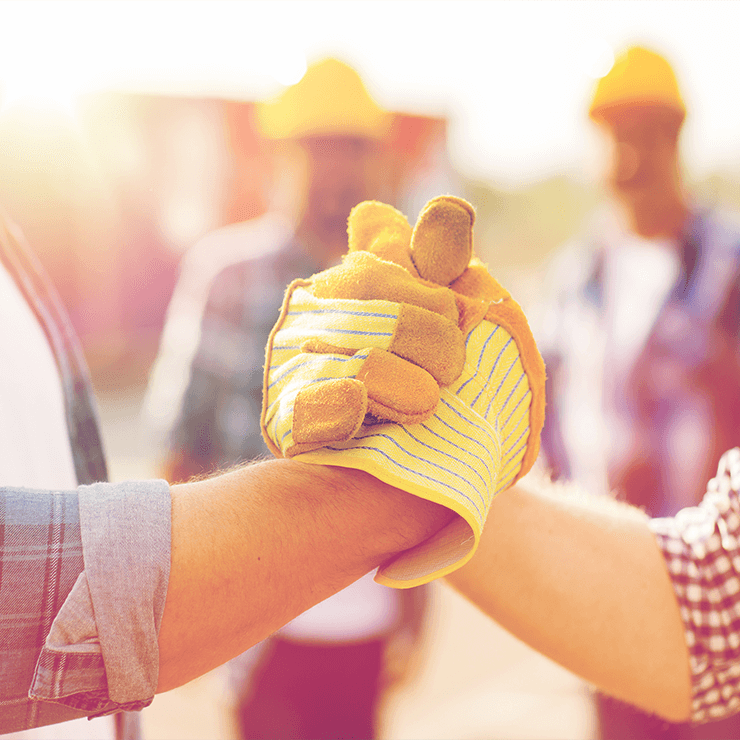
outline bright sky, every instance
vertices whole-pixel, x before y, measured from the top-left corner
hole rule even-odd
[[[560,171],[585,172],[593,134],[584,114],[594,78],[606,70],[611,54],[631,42],[643,42],[665,53],[675,64],[689,109],[684,138],[685,161],[697,176],[721,167],[740,173],[740,2],[704,0],[582,0],[578,1],[394,0],[280,1],[201,0],[44,2],[6,0],[0,4],[3,43],[0,47],[0,78],[11,101],[31,94],[68,102],[73,93],[106,87],[255,99],[278,91],[281,84],[296,78],[309,62],[331,52],[357,67],[378,101],[393,109],[450,116],[450,148],[456,164],[469,175],[505,185],[522,184]]]

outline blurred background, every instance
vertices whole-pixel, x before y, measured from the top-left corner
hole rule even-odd
[[[426,200],[452,187],[477,208],[477,252],[525,307],[536,299],[545,266],[603,198],[594,153],[600,145],[585,113],[595,81],[610,69],[616,51],[632,42],[652,46],[672,59],[689,111],[681,140],[688,185],[703,201],[740,209],[740,101],[735,78],[740,72],[740,4],[733,2],[486,1],[356,2],[196,2],[0,2],[0,204],[20,226],[53,278],[81,339],[99,397],[113,480],[153,475],[158,451],[149,444],[140,408],[183,253],[215,228],[257,217],[274,205],[274,163],[256,131],[255,104],[300,80],[311,61],[333,54],[357,69],[375,100],[394,114],[388,160],[393,199],[412,221]],[[508,637],[441,585],[417,672],[385,703],[384,735],[390,738],[589,737],[592,719],[586,686]],[[147,738],[225,737],[230,732],[219,709],[220,679],[214,675],[159,698],[145,714]]]
[[[257,136],[252,104],[299,80],[312,60],[331,54],[356,67],[376,101],[397,114],[393,134],[395,196],[412,221],[426,198],[451,182],[477,207],[477,248],[498,275],[531,273],[578,229],[600,195],[593,151],[599,144],[585,113],[595,79],[607,72],[619,47],[637,41],[654,47],[672,59],[690,110],[681,140],[691,187],[706,198],[740,205],[740,99],[733,82],[740,65],[740,50],[735,41],[740,5],[730,2],[640,2],[295,2],[8,2],[0,3],[4,42],[0,51],[0,201],[21,226],[56,282],[86,349],[97,382],[120,384],[124,370],[141,377],[154,350],[182,253],[213,228],[258,215],[267,208],[271,166]]]

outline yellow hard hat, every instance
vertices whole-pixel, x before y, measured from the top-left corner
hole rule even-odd
[[[676,112],[682,121],[686,113],[685,105],[680,92],[675,74],[670,64],[665,58],[653,51],[639,46],[634,46],[629,48],[617,58],[611,70],[597,82],[588,114],[595,120],[602,120],[606,111],[614,108],[639,105],[652,105],[666,107]]]
[[[358,73],[350,66],[334,58],[328,58],[310,66],[301,80],[273,100],[257,104],[256,111],[261,133],[269,139],[296,139],[314,136],[357,136],[381,140],[387,133],[391,116],[370,97]]]

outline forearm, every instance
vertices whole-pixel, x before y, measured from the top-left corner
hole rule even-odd
[[[691,687],[688,652],[681,618],[666,564],[642,513],[603,499],[583,499],[540,492],[525,483],[501,495],[493,503],[479,549],[470,563],[447,578],[454,586],[509,631],[544,654],[614,696],[675,721],[689,718]]]
[[[158,692],[179,686],[226,661],[270,634],[298,614],[346,586],[393,555],[426,539],[448,522],[452,514],[440,506],[399,491],[360,471],[301,464],[287,460],[275,460],[254,464],[209,480],[172,486],[172,551],[170,580],[159,637],[160,665]]]

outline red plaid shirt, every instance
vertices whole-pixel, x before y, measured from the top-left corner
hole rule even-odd
[[[682,509],[674,518],[655,518],[649,522],[663,553],[679,604],[690,654],[693,700],[692,721],[698,723],[720,719],[740,711],[740,497],[740,448],[733,448],[721,457],[716,476],[709,481],[706,494],[699,506]]]

